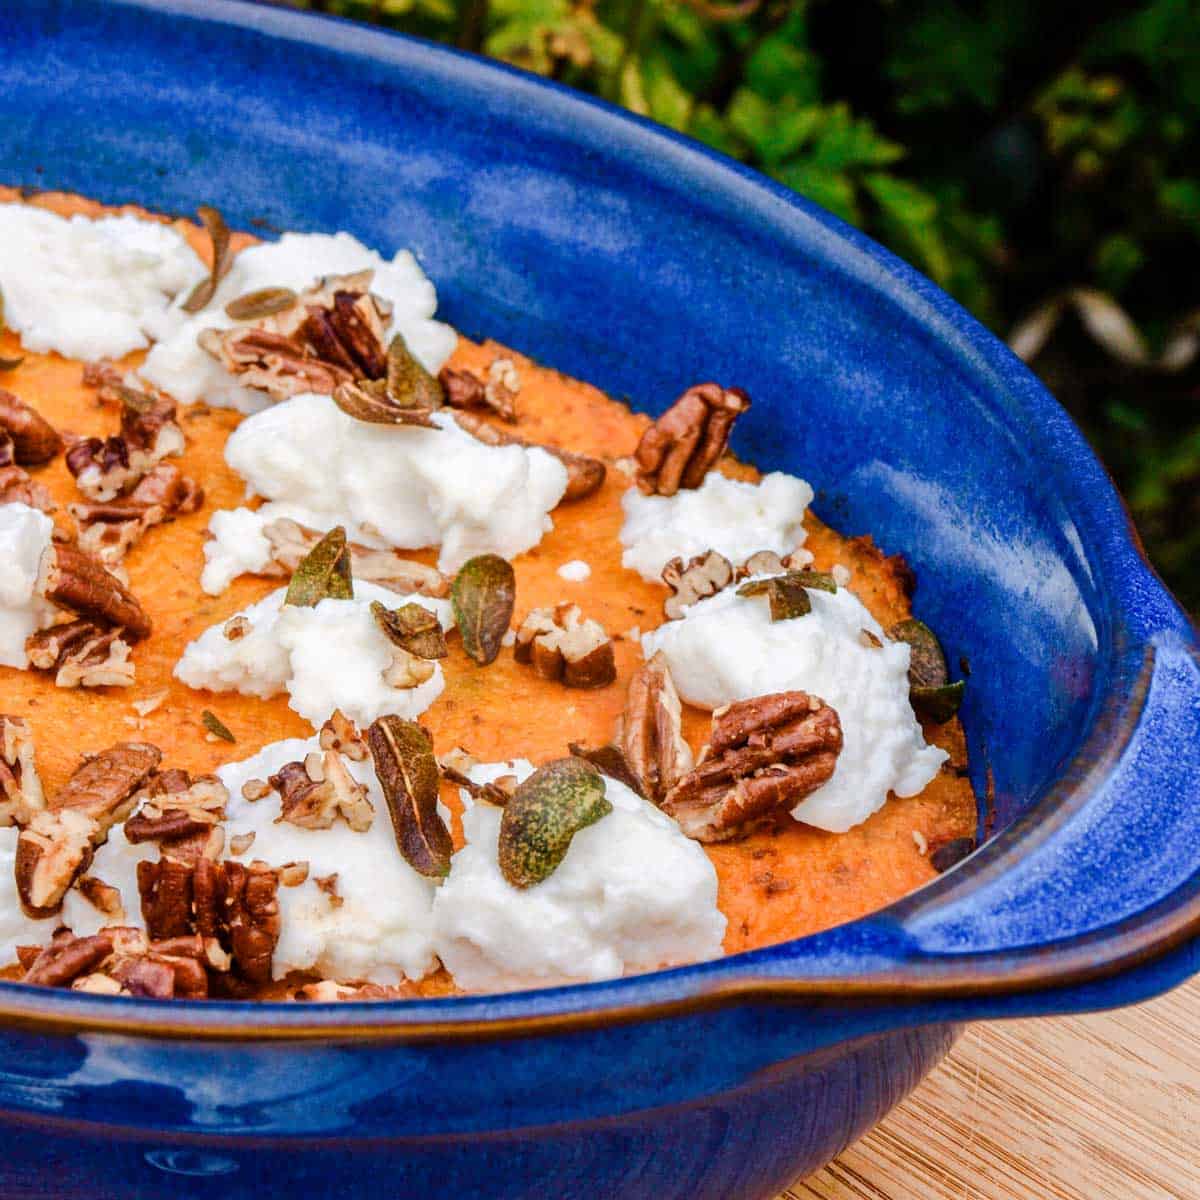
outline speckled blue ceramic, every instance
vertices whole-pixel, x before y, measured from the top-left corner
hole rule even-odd
[[[1200,675],[1193,629],[1145,563],[1109,480],[1063,412],[1009,353],[938,290],[863,237],[782,189],[686,141],[556,87],[473,58],[341,23],[218,0],[139,3],[28,0],[0,5],[0,180],[187,212],[209,200],[246,228],[346,229],[385,251],[411,246],[439,287],[445,317],[470,334],[488,334],[656,412],[690,382],[709,377],[747,387],[756,403],[734,439],[739,453],[811,479],[823,518],[907,555],[921,579],[915,606],[971,668],[965,714],[978,793],[993,792],[994,838],[968,862],[884,913],[803,941],[659,975],[506,997],[344,1007],[157,1003],[3,986],[0,1004],[0,1192],[113,1197],[555,1197],[756,1200],[825,1161],[884,1114],[945,1052],[962,1021],[1123,1005],[1163,991],[1200,967]]]

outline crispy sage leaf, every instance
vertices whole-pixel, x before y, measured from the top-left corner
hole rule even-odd
[[[290,582],[284,603],[288,605],[312,607],[325,599],[353,599],[353,588],[350,552],[344,527],[337,526],[324,536],[298,564]]]
[[[594,748],[590,748],[572,741],[568,746],[571,755],[583,759],[596,767],[604,774],[624,784],[637,794],[648,800],[644,787],[623,751],[617,746],[611,743]]]
[[[943,650],[935,634],[926,624],[916,618],[909,618],[894,625],[888,632],[890,640],[909,644],[910,650],[909,682],[912,687],[937,688],[946,684],[949,679],[947,664]]]
[[[387,393],[395,405],[400,407],[431,411],[441,408],[444,403],[444,393],[441,385],[412,354],[401,334],[395,333],[388,347],[386,383]]]
[[[578,757],[568,757],[546,764],[517,787],[503,811],[498,842],[498,862],[504,878],[515,888],[528,888],[548,878],[562,861],[575,834],[612,812],[612,803],[606,798],[604,779],[592,764]]]
[[[937,687],[910,687],[910,701],[917,717],[935,724],[944,724],[953,718],[960,709],[966,686],[965,679]]]
[[[929,858],[931,865],[940,873],[944,873],[970,855],[976,848],[975,839],[968,837],[961,837],[942,844],[932,851]]]
[[[412,602],[392,611],[378,601],[372,601],[370,608],[373,616],[383,632],[396,645],[422,659],[439,659],[447,656],[448,650],[443,630],[436,616],[422,605]]]
[[[814,589],[836,594],[837,584],[831,575],[814,571],[803,570],[787,572],[766,579],[752,580],[737,588],[737,595],[751,597],[765,594],[769,600],[771,621],[793,619],[811,613],[811,602],[807,594],[807,589]]]
[[[459,571],[451,586],[451,602],[466,654],[480,665],[491,664],[499,654],[503,638],[510,625],[515,603],[516,584],[512,565],[493,553],[469,559]]]
[[[230,301],[225,307],[225,314],[233,320],[254,320],[277,314],[291,307],[297,301],[297,295],[292,289],[284,287],[268,287],[246,293]]]
[[[230,743],[236,743],[236,737],[220,719],[209,710],[205,709],[201,714],[202,723],[207,731],[214,736]]]
[[[448,874],[453,846],[450,834],[437,809],[440,776],[430,737],[419,724],[390,715],[378,718],[366,731],[367,742],[391,818],[397,845],[403,857],[419,873],[428,877],[442,877]]]
[[[219,211],[209,205],[202,205],[196,210],[210,238],[212,258],[209,276],[198,283],[181,307],[185,312],[196,313],[205,307],[212,299],[220,283],[232,265],[230,250],[230,233]]]
[[[403,425],[437,428],[431,418],[432,408],[406,407],[396,404],[389,394],[385,380],[373,380],[360,379],[353,382],[338,385],[333,392],[333,400],[342,411],[356,420],[374,424]]]

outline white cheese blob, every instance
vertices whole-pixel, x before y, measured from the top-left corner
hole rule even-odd
[[[308,971],[341,981],[368,981],[386,985],[420,979],[436,965],[432,937],[431,905],[434,886],[407,863],[398,850],[388,809],[370,762],[346,762],[351,774],[366,786],[375,814],[369,831],[355,832],[339,818],[329,829],[311,831],[280,820],[280,800],[275,792],[256,802],[245,801],[240,789],[250,779],[265,780],[287,762],[300,761],[318,748],[317,739],[289,739],[268,746],[252,758],[220,768],[217,773],[230,792],[226,824],[226,854],[246,863],[258,858],[277,868],[296,861],[309,863],[308,879],[297,887],[278,887],[282,933],[274,954],[273,973],[278,980],[292,971]],[[315,880],[337,874],[336,890],[343,903],[336,907]],[[227,849],[232,838],[254,832],[253,843],[238,857]]]
[[[205,267],[183,236],[169,225],[128,215],[93,218],[77,215],[68,218],[25,204],[0,204],[0,291],[3,295],[5,323],[19,335],[24,346],[34,352],[54,351],[77,359],[115,358],[145,346],[168,331],[173,321],[167,313],[175,296],[184,298],[205,274]]]
[[[144,928],[137,882],[137,865],[143,861],[157,861],[160,855],[158,842],[150,841],[134,844],[127,841],[123,825],[116,825],[109,832],[107,840],[96,852],[87,874],[114,888],[119,892],[124,913],[123,919],[106,915],[90,903],[76,888],[72,887],[64,897],[61,920],[75,935],[81,937],[92,936],[105,926],[126,925]]]
[[[262,288],[285,287],[301,293],[326,275],[345,275],[368,269],[375,271],[370,291],[393,304],[393,313],[385,334],[401,333],[414,356],[431,372],[436,373],[454,349],[458,337],[452,328],[433,319],[437,304],[436,290],[409,251],[399,251],[390,262],[345,232],[332,235],[285,233],[278,241],[251,246],[239,253],[209,304],[193,317],[179,312],[180,322],[173,334],[156,345],[139,371],[142,377],[180,401],[190,403],[202,399],[212,405],[256,412],[272,403],[266,392],[243,386],[197,343],[198,335],[206,328],[228,329],[243,323],[228,317],[223,309],[232,300]]]
[[[239,614],[249,625],[249,631],[233,640],[226,636],[227,620],[214,625],[187,646],[173,674],[190,687],[218,692],[233,691],[266,699],[286,690],[290,707],[318,729],[336,707],[362,728],[387,713],[414,720],[434,702],[445,687],[441,665],[435,662],[432,677],[413,688],[397,688],[385,683],[384,674],[392,663],[394,648],[369,611],[373,600],[393,610],[413,601],[433,612],[446,630],[454,624],[450,602],[417,595],[405,596],[362,580],[355,583],[353,600],[324,599],[311,608],[284,604],[287,588],[280,588]]]
[[[536,545],[554,525],[549,515],[566,490],[567,471],[560,461],[539,448],[485,445],[461,429],[448,412],[434,414],[437,429],[371,424],[348,417],[326,396],[305,393],[246,419],[230,437],[224,450],[227,463],[246,480],[250,489],[273,503],[253,515],[242,509],[233,516],[212,515],[204,587],[215,594],[241,563],[265,565],[270,550],[260,532],[267,521],[284,514],[320,531],[344,524],[351,539],[376,547],[418,548],[440,544],[439,568],[451,572],[475,555],[489,552],[511,559]]]
[[[619,536],[624,549],[621,563],[652,583],[660,581],[663,567],[674,557],[688,559],[714,549],[737,566],[756,552],[766,550],[785,557],[805,543],[804,514],[814,495],[807,481],[779,472],[768,473],[757,484],[730,479],[710,471],[699,489],[682,489],[672,496],[646,495],[633,486],[621,497],[625,518]]]
[[[794,818],[832,832],[845,832],[882,807],[891,791],[902,797],[918,794],[932,779],[947,756],[943,750],[927,744],[908,700],[909,646],[888,641],[881,627],[853,593],[842,587],[834,594],[809,589],[812,612],[794,619],[771,622],[766,597],[739,597],[732,586],[685,609],[685,615],[641,637],[647,659],[660,649],[665,655],[680,696],[690,704],[712,710],[731,702],[788,690],[802,690],[821,698],[838,712],[845,741],[832,778],[793,809]],[[874,648],[861,635],[865,629],[884,644]]]
[[[26,639],[50,619],[53,608],[37,593],[36,586],[42,556],[51,544],[53,521],[43,513],[22,503],[0,504],[0,665],[21,668],[27,667]]]
[[[14,826],[0,828],[0,966],[16,962],[16,947],[24,945],[44,945],[48,943],[53,932],[62,921],[57,914],[47,918],[33,919],[26,916],[20,905],[15,882],[15,857],[19,830]]]
[[[557,574],[562,578],[570,582],[582,582],[590,578],[592,571],[589,563],[583,560],[569,560],[557,568]]]
[[[685,837],[673,820],[619,782],[605,778],[606,794],[614,810],[574,836],[563,861],[545,881],[526,889],[513,888],[502,876],[496,858],[502,810],[463,796],[465,847],[453,855],[450,874],[435,895],[433,909],[436,950],[460,987],[472,991],[500,991],[618,977],[623,974],[719,957],[727,919],[717,909],[717,876],[701,846]],[[471,777],[481,784],[510,773],[524,780],[534,770],[526,760],[517,761],[473,767]]]

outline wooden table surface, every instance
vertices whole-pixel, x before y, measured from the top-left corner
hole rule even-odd
[[[818,1174],[791,1186],[779,1200],[1200,1200],[1200,977],[1172,993],[1140,1007],[1082,1017],[998,1023],[970,1027],[946,1061],[890,1117]]]

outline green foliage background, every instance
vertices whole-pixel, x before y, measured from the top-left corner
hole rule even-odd
[[[296,3],[474,49],[622,104],[752,165],[871,233],[943,286],[1003,337],[1022,329],[1036,368],[1084,427],[1122,487],[1154,561],[1191,610],[1200,610],[1200,141],[1200,4],[1195,0],[1037,4],[1030,0],[311,0]]]

